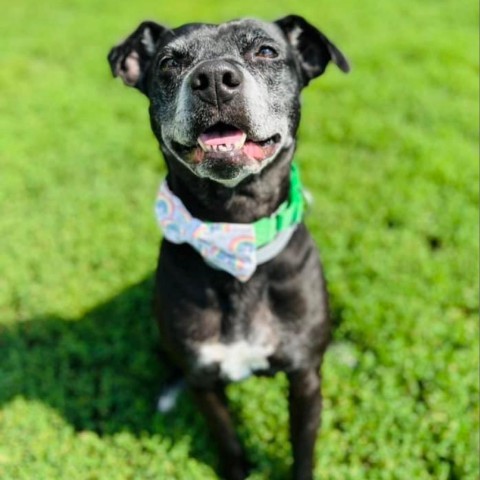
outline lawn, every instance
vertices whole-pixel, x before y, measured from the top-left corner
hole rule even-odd
[[[478,101],[478,6],[473,2],[437,0],[391,2],[375,0],[276,1],[129,2],[84,0],[16,1],[3,5],[0,20],[0,479],[5,480],[215,480],[216,455],[207,431],[188,394],[183,394],[174,413],[164,417],[155,412],[155,399],[165,373],[158,359],[157,334],[150,310],[152,279],[160,236],[153,217],[153,199],[165,169],[148,123],[146,98],[111,78],[106,60],[108,49],[146,17],[174,26],[189,21],[218,22],[243,15],[274,19],[293,12],[303,15],[331,37],[352,61],[352,74],[345,75],[333,68],[305,90],[297,160],[315,200],[307,221],[324,258],[336,330],[324,367],[325,422],[317,448],[318,480],[474,480],[478,478]],[[228,389],[239,431],[255,468],[249,480],[284,480],[290,467],[284,376],[273,379],[251,379]]]

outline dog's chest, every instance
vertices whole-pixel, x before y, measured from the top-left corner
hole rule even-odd
[[[273,317],[267,309],[261,309],[261,312],[257,312],[248,329],[241,334],[234,335],[233,340],[225,340],[219,336],[196,345],[196,367],[201,370],[213,370],[218,368],[218,374],[222,379],[230,381],[240,381],[259,371],[268,370],[270,366],[269,358],[277,348],[279,339],[273,324]]]
[[[274,351],[274,344],[264,345],[253,344],[243,340],[232,343],[220,343],[220,342],[205,344],[199,348],[198,361],[200,367],[209,367],[218,366],[220,375],[223,379],[231,381],[237,381],[245,379],[257,371],[266,370],[270,367],[268,358]]]

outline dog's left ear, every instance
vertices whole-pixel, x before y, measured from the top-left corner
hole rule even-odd
[[[171,31],[163,26],[151,21],[145,21],[139,25],[137,29],[128,37],[122,42],[111,49],[108,55],[108,59],[113,76],[120,76],[126,85],[135,87],[146,94],[147,85],[145,80],[153,58],[156,52],[158,43],[161,37]]]
[[[339,49],[322,33],[300,16],[290,15],[274,22],[283,32],[289,43],[293,49],[297,59],[301,77],[305,87],[314,78],[320,76],[325,70],[330,60],[339,67],[345,73],[349,72],[350,68],[348,61]]]

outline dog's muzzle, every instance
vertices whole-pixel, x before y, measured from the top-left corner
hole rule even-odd
[[[271,130],[274,125],[260,127],[254,123],[259,120],[252,106],[255,102],[251,89],[247,89],[248,85],[247,72],[243,71],[241,66],[227,59],[205,60],[194,68],[185,80],[182,99],[189,99],[185,103],[191,111],[191,117],[182,117],[180,124],[190,123],[188,133],[181,136],[181,140],[175,140],[176,132],[172,129],[173,136],[164,138],[170,150],[199,177],[208,178],[221,182],[229,182],[234,185],[250,174],[258,173],[279,151],[284,140],[281,134]],[[183,113],[185,108],[181,101]]]

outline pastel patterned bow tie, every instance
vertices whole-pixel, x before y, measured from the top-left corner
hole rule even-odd
[[[255,230],[252,224],[214,223],[204,222],[192,216],[178,197],[172,193],[165,180],[160,187],[155,206],[156,217],[165,237],[170,241],[177,244],[187,243],[197,250],[208,263],[235,276],[241,281],[245,282],[252,276],[256,269],[256,245]]]
[[[297,165],[293,163],[291,167],[290,178],[290,189],[288,199],[280,205],[276,212],[270,216],[262,218],[251,224],[222,223],[204,222],[192,216],[182,202],[169,188],[166,181],[161,184],[157,197],[155,208],[157,220],[166,238],[176,244],[187,243],[200,253],[207,263],[214,267],[227,272],[244,282],[252,276],[256,269],[258,264],[264,263],[275,257],[287,244],[297,225],[302,221],[304,210],[303,190]]]

